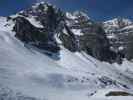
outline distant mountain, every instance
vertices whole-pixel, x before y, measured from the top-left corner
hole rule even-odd
[[[132,21],[128,19],[122,18],[117,18],[104,22],[104,27],[105,27],[107,32],[114,31],[121,29],[132,24]]]
[[[132,41],[133,35],[133,22],[131,20],[122,18],[117,18],[109,21],[107,21],[103,23],[103,27],[105,30],[107,34],[108,40],[109,38],[111,45],[112,43],[112,49],[116,51],[117,52],[121,52],[123,54],[124,58],[128,58],[126,59],[131,60],[133,58],[132,49],[133,39]]]

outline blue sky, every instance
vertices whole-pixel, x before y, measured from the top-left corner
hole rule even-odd
[[[122,17],[129,18],[133,20],[133,0],[43,0],[50,2],[58,7],[62,8],[65,11],[69,11],[71,12],[76,10],[80,10],[86,12],[92,19],[100,21],[106,20],[117,17]],[[26,8],[30,6],[31,6],[32,3],[36,1],[34,0],[0,0],[0,15],[4,16],[12,14],[18,12],[18,11]]]
[[[17,12],[21,10],[30,6],[33,1],[34,0],[0,0],[0,14],[1,16],[5,16],[16,13]]]

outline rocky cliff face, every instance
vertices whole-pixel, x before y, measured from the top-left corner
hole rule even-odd
[[[30,8],[26,10],[20,12],[14,16],[12,16],[7,19],[12,20],[16,23],[15,24],[13,31],[17,32],[16,33],[16,37],[22,41],[26,44],[31,45],[39,49],[44,50],[50,51],[52,53],[59,53],[61,44],[63,46],[72,52],[81,52],[83,51],[92,56],[102,61],[106,61],[111,63],[114,62],[122,63],[122,59],[125,57],[129,60],[133,58],[132,49],[132,43],[133,45],[132,39],[133,35],[132,34],[133,30],[132,26],[133,26],[132,22],[126,19],[116,19],[112,20],[102,23],[98,23],[89,18],[85,13],[77,11],[72,14],[63,12],[59,9],[58,9],[51,5],[46,3],[37,3]]]
[[[54,38],[54,37],[62,16],[60,15],[60,16],[57,14],[62,14],[57,9],[53,8],[54,7],[50,5],[45,3],[39,3],[41,4],[37,4],[33,6],[32,7],[32,8],[26,10],[21,12],[14,18],[12,19],[15,21],[15,25],[13,31],[17,32],[16,33],[16,37],[20,39],[22,41],[27,44],[29,44],[43,50],[47,50],[51,52],[55,53],[59,52],[60,48],[57,44],[57,43]],[[39,25],[38,27],[37,27],[32,24],[34,23],[36,25],[38,21]]]
[[[76,51],[84,51],[88,54],[102,61],[108,61],[110,62],[114,60],[115,58],[109,55],[115,55],[115,53],[114,53],[109,49],[110,45],[108,39],[107,39],[105,31],[103,29],[100,24],[97,23],[90,19],[87,15],[82,12],[76,12],[73,14],[68,14],[67,12],[66,18],[67,16],[66,23],[69,31],[65,32],[68,33],[74,34],[70,36],[74,38],[72,39],[76,41],[73,44],[75,43],[76,45],[75,47],[77,48]]]

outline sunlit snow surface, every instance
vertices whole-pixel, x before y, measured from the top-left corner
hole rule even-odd
[[[24,47],[23,43],[18,40],[14,37],[14,33],[11,31],[13,22],[7,22],[5,18],[1,17],[0,19],[0,100],[20,100],[19,97],[23,98],[22,100],[32,100],[30,99],[24,99],[24,97],[34,97],[34,100],[38,99],[45,100],[115,100],[113,99],[120,100],[133,100],[133,97],[129,96],[125,97],[106,97],[105,94],[111,90],[119,90],[128,91],[132,93],[133,75],[133,67],[132,69],[133,63],[126,61],[121,66],[117,64],[113,64],[111,65],[107,63],[99,61],[89,56],[83,52],[72,53],[63,47],[61,47],[60,56],[61,59],[57,61],[53,60],[47,56],[38,52],[31,48],[31,49]],[[1,99],[2,97],[5,99]]]

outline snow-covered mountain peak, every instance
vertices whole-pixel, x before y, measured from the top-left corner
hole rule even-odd
[[[72,14],[73,13],[66,12],[66,17],[70,19],[74,19],[73,20],[77,18],[77,17]]]
[[[35,11],[36,10],[41,11],[39,12],[43,11],[44,11],[44,12],[48,10],[48,6],[52,6],[55,10],[56,8],[56,6],[51,4],[52,3],[45,2],[44,1],[36,3],[31,6],[31,10]]]
[[[106,21],[104,22],[106,23],[115,24],[119,24],[117,23],[122,22],[125,23],[127,25],[133,24],[131,23],[133,22],[129,19],[123,18],[114,18],[114,19]]]
[[[112,29],[110,28],[118,29],[123,28],[132,24],[133,22],[131,20],[124,18],[114,18],[114,19],[104,22],[104,27],[108,27],[109,30],[109,28]]]
[[[33,4],[30,8],[29,8],[19,12],[20,15],[27,16],[41,16],[42,14],[42,16],[47,13],[48,8],[52,7],[53,8],[57,11],[57,8],[53,5],[49,3],[45,2],[40,2],[38,3]]]
[[[90,19],[90,17],[85,13],[81,11],[75,11],[73,14],[73,15],[79,17],[77,18],[81,17],[85,17],[86,19]]]
[[[32,6],[32,10],[34,11],[39,10],[41,12],[42,11],[46,11],[47,10],[47,6],[48,4],[44,2],[40,2],[42,3],[37,3]]]
[[[86,20],[90,20],[90,17],[86,14],[84,12],[78,11],[76,11],[72,13],[67,12],[66,15],[66,17],[74,20],[82,17],[86,18]]]

